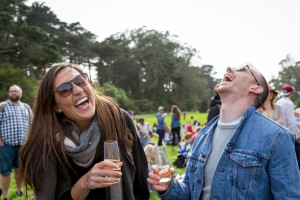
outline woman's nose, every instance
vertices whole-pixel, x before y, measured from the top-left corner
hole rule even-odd
[[[83,91],[82,87],[79,86],[72,82],[73,88],[73,94],[75,95]]]

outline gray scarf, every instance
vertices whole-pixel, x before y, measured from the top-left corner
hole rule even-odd
[[[75,164],[81,167],[87,168],[91,165],[94,159],[97,147],[100,140],[100,137],[101,133],[98,126],[97,118],[95,117],[89,127],[81,132],[79,128],[75,125],[70,135],[67,136],[64,141],[65,149],[68,156],[70,156]]]

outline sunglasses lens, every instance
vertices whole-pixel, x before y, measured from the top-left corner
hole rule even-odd
[[[56,91],[57,93],[58,91],[59,95],[65,97],[71,94],[73,89],[71,84],[67,82],[68,83],[64,83],[57,88]]]
[[[233,69],[236,71],[240,71],[244,69],[246,67],[244,66],[240,66]]]
[[[81,74],[74,78],[73,82],[77,85],[81,87],[87,85],[88,83],[88,79],[87,75],[83,73],[84,74]]]

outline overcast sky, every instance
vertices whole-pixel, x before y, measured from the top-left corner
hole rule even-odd
[[[177,35],[180,42],[185,43],[198,50],[201,57],[200,65],[208,64],[213,65],[217,73],[216,78],[221,78],[227,66],[236,66],[245,63],[251,63],[259,69],[265,76],[268,81],[274,76],[277,77],[280,66],[277,64],[289,54],[298,62],[300,58],[300,0],[195,0],[104,0],[44,0],[46,6],[50,7],[60,20],[69,23],[76,22],[80,22],[83,27],[98,36],[98,41],[101,41],[115,33],[138,28],[145,26],[149,29],[154,29],[160,32],[168,31],[173,35]],[[29,0],[27,4],[30,5],[35,1]]]

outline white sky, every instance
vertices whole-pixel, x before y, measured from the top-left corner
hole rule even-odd
[[[268,81],[274,76],[277,77],[280,66],[277,64],[289,54],[297,61],[300,61],[300,0],[294,0],[183,0],[84,0],[44,0],[46,6],[50,7],[60,20],[69,23],[76,22],[80,22],[83,27],[98,36],[98,41],[101,41],[115,33],[139,28],[145,26],[149,29],[154,29],[160,32],[169,31],[171,35],[178,35],[177,40],[190,46],[197,49],[201,57],[200,65],[207,64],[213,65],[217,73],[216,78],[221,78],[227,66],[236,66],[241,64],[250,62],[263,73]],[[34,0],[29,0],[27,4],[30,5]]]

